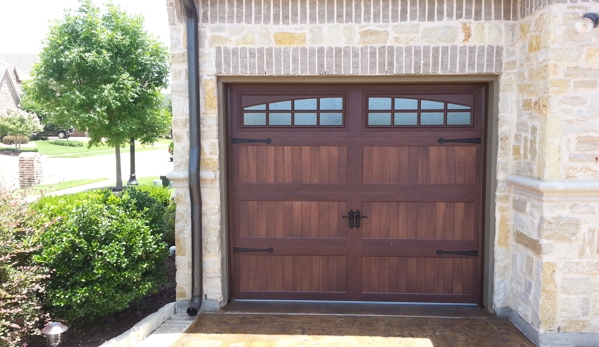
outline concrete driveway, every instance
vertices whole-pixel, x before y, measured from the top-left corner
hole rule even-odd
[[[97,178],[107,178],[113,181],[116,181],[116,159],[114,153],[111,154],[79,158],[46,158],[44,164],[44,184],[49,184],[73,180]],[[173,164],[169,159],[168,149],[164,148],[159,150],[136,152],[135,156],[136,172],[136,177],[140,177],[155,176],[157,180],[159,176],[165,175],[173,170]],[[130,164],[129,153],[121,154],[122,175],[123,183],[126,184],[130,174]]]

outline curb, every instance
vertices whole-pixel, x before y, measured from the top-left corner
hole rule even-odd
[[[132,347],[147,337],[175,314],[175,303],[173,302],[165,305],[156,312],[148,316],[139,322],[130,329],[120,335],[109,340],[102,344],[101,347]]]

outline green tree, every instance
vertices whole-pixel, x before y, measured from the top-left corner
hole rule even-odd
[[[37,63],[32,70],[33,79],[24,86],[25,102],[41,107],[47,123],[72,125],[76,128],[87,129],[90,137],[89,146],[105,143],[115,148],[117,190],[122,188],[120,150],[132,137],[144,144],[154,143],[159,136],[168,130],[169,119],[162,106],[163,98],[159,91],[167,86],[169,67],[169,57],[167,48],[144,30],[142,16],[125,13],[119,6],[108,4],[103,12],[89,0],[80,0],[80,9],[66,12],[63,18],[52,25]]]
[[[8,109],[5,113],[0,115],[0,134],[5,134],[14,137],[15,150],[19,154],[21,143],[34,133],[40,132],[43,128],[39,121],[38,117],[34,114],[25,111],[20,109],[16,110],[12,109]]]

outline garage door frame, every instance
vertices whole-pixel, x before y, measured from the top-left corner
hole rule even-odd
[[[263,83],[268,84],[295,84],[300,83],[315,84],[340,84],[357,83],[396,84],[400,83],[419,84],[428,83],[432,84],[455,83],[486,83],[487,87],[486,138],[484,153],[484,176],[483,199],[484,203],[483,230],[483,257],[482,304],[493,312],[494,274],[495,204],[497,153],[497,127],[499,90],[498,75],[484,75],[482,76],[453,76],[387,77],[284,77],[280,78],[266,77],[219,77],[217,81],[218,94],[221,96],[218,101],[218,116],[220,153],[228,153],[227,104],[227,85],[232,84]],[[221,283],[223,296],[223,305],[229,300],[231,275],[229,248],[229,223],[228,178],[227,155],[221,155],[219,161],[220,167],[219,184],[223,209],[221,211],[221,260],[223,268]]]

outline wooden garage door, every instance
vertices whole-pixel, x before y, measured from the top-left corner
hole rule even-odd
[[[482,154],[485,86],[475,85],[341,86],[236,85],[229,87],[229,169],[232,287],[232,297],[236,299],[333,300],[355,300],[466,303],[479,303],[481,272]]]

